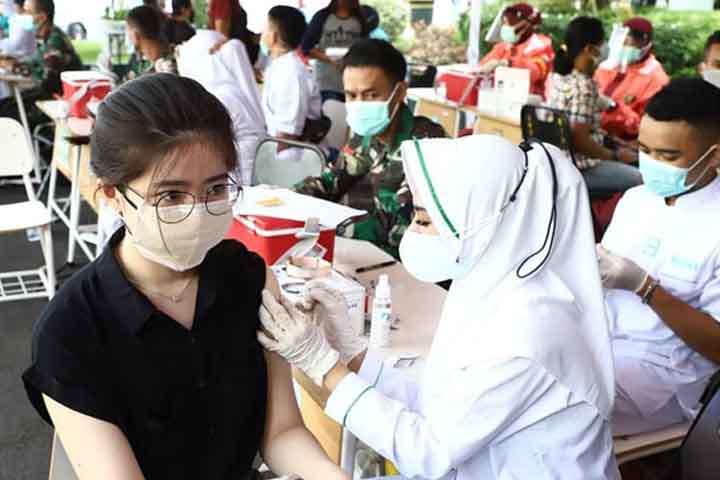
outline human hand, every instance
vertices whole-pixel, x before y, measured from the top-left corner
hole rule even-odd
[[[262,303],[259,313],[262,325],[268,334],[263,331],[258,331],[258,341],[268,350],[276,353],[284,358],[292,365],[306,373],[317,385],[322,386],[324,377],[338,362],[339,354],[330,345],[326,339],[320,327],[310,322],[305,314],[283,297],[279,303],[269,290],[263,290],[262,295]]]
[[[367,340],[356,332],[351,326],[347,303],[341,292],[329,286],[321,280],[312,280],[306,285],[303,309],[312,313],[314,323],[322,328],[329,343],[339,353],[341,362],[346,365],[358,355],[367,350]]]
[[[509,65],[509,61],[502,59],[504,60],[490,60],[486,63],[482,65],[478,68],[478,73],[491,73],[495,71],[499,67],[504,67]]]
[[[223,39],[216,43],[210,48],[209,52],[211,55],[214,54],[220,50],[229,40],[227,39]]]
[[[603,246],[598,244],[596,247],[602,284],[604,288],[627,290],[636,293],[640,291],[649,275],[633,261],[612,253],[604,248]]]

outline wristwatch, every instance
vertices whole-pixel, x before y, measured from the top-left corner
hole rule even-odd
[[[646,305],[650,304],[650,303],[657,288],[660,284],[658,280],[651,278],[650,277],[650,281],[648,285],[644,290],[641,295],[642,303]]]

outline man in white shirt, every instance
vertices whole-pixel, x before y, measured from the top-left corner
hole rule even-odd
[[[320,90],[296,52],[300,44],[307,25],[304,15],[298,9],[287,6],[276,6],[269,11],[267,26],[261,38],[261,49],[273,59],[264,74],[262,105],[266,120],[269,135],[290,140],[302,140],[305,127],[308,120],[316,120],[322,118]],[[283,156],[291,159],[303,153],[298,149],[285,149],[279,145],[278,150],[283,151]]]
[[[630,434],[654,430],[693,418],[697,412],[699,398],[710,376],[719,368],[720,360],[720,204],[720,180],[716,171],[720,165],[720,89],[698,78],[673,81],[652,99],[641,122],[639,135],[640,165],[644,185],[629,190],[620,202],[598,252],[609,317],[612,323],[616,376],[616,398],[613,421],[614,434]]]

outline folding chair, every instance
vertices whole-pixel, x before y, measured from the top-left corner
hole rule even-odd
[[[348,133],[348,127],[346,119],[347,110],[345,104],[337,100],[329,99],[322,104],[323,114],[331,119],[331,128],[326,137],[326,140],[329,146],[340,151],[344,146],[346,142]]]
[[[293,186],[308,177],[317,177],[323,173],[327,161],[325,155],[317,145],[272,137],[267,137],[260,142],[257,149],[253,172],[253,185],[264,184],[288,188]],[[302,155],[297,159],[288,160],[278,155],[277,148],[280,144],[302,150]]]
[[[30,175],[33,170],[35,158],[27,138],[26,132],[21,124],[10,118],[0,118],[0,143],[3,147],[0,157],[0,177],[9,176],[21,176],[24,184],[28,201],[16,203],[0,205],[0,234],[33,229],[39,230],[41,247],[46,264],[38,269],[0,273],[0,302],[16,300],[47,297],[49,300],[54,294],[56,285],[51,228],[51,214],[44,204],[37,200],[32,185]]]
[[[681,447],[681,467],[683,480],[717,480],[720,476],[720,370],[710,382],[701,401],[703,406],[691,427]]]
[[[521,126],[523,138],[526,141],[532,138],[551,144],[567,152],[575,165],[574,145],[568,117],[564,111],[542,106],[524,105],[521,110]]]

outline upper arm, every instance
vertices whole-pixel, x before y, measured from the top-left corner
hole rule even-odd
[[[703,311],[712,317],[717,321],[720,322],[720,251],[716,256],[716,264],[710,280],[705,285],[700,296],[700,303]]]
[[[321,38],[324,25],[324,20],[322,12],[318,12],[313,17],[303,37],[301,45],[301,49],[304,55],[308,56],[313,48],[317,45]]]
[[[231,37],[230,36],[231,30],[231,18],[215,18],[215,30],[223,35],[227,38]]]
[[[290,366],[284,359],[275,353],[265,351],[264,354],[266,359],[268,376],[268,396],[265,429],[261,448],[263,452],[271,445],[274,438],[278,435],[293,428],[304,425],[296,400],[292,382],[292,374]]]
[[[268,101],[269,113],[273,118],[268,120],[278,132],[294,135],[301,135],[307,118],[309,98],[303,84],[306,80],[302,78],[292,79],[293,80],[275,86],[283,88],[273,88],[268,93]],[[280,73],[287,73],[288,77],[295,74],[295,70]]]
[[[60,439],[74,469],[76,474],[80,480],[92,480],[101,478],[105,480],[140,480],[145,479],[127,439],[121,430],[111,423],[88,416],[73,410],[55,401],[50,397],[43,395],[44,402],[55,426],[56,432]],[[88,448],[88,439],[92,440],[92,448]]]

